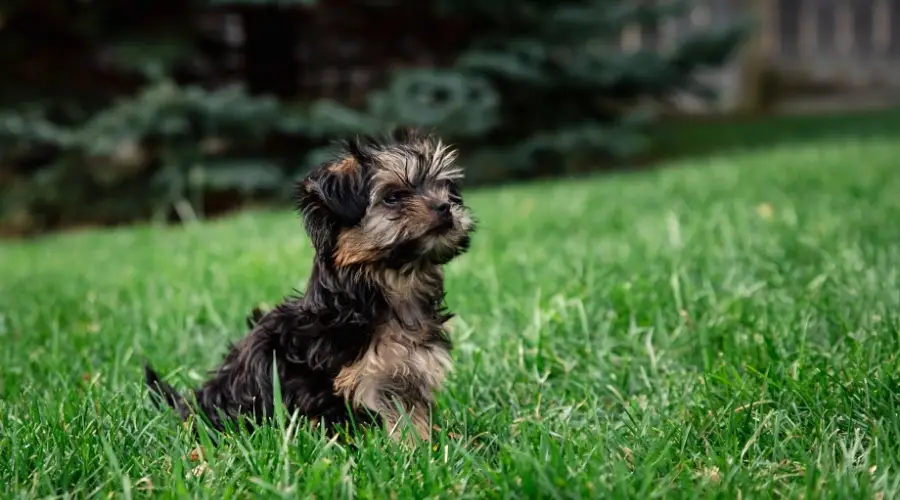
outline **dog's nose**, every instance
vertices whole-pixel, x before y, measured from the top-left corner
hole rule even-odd
[[[450,204],[446,202],[441,202],[433,205],[433,208],[439,215],[444,216],[450,215]]]

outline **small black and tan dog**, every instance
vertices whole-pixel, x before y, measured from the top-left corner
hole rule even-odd
[[[461,170],[455,165],[456,152],[431,136],[413,129],[400,129],[385,141],[368,138],[350,141],[340,156],[309,174],[297,187],[298,208],[315,251],[313,268],[304,293],[287,299],[269,312],[254,311],[247,321],[252,331],[232,348],[207,382],[193,392],[195,403],[163,381],[149,365],[145,367],[147,385],[186,419],[198,408],[218,430],[224,429],[224,420],[246,415],[256,422],[273,415],[273,360],[276,364],[285,409],[326,425],[343,424],[351,418],[360,423],[383,422],[392,436],[399,436],[404,421],[412,422],[415,435],[428,440],[434,395],[451,367],[451,343],[444,324],[452,317],[444,303],[443,265],[467,250],[476,224],[460,193]]]

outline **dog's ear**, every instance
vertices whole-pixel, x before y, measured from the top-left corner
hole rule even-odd
[[[297,207],[304,220],[304,225],[317,251],[326,253],[329,246],[333,245],[339,229],[357,224],[365,214],[368,204],[368,192],[367,188],[368,178],[364,164],[359,157],[352,153],[318,168],[301,181],[296,191]]]

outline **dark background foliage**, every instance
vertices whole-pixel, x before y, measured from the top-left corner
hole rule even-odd
[[[477,184],[568,174],[639,157],[649,147],[647,131],[658,107],[678,91],[705,92],[693,79],[699,69],[723,65],[748,31],[744,24],[700,31],[663,50],[622,51],[618,41],[624,26],[655,26],[686,8],[683,2],[654,3],[623,0],[425,0],[418,2],[382,0],[209,1],[187,0],[9,0],[0,9],[0,162],[0,225],[7,231],[30,232],[81,224],[113,224],[147,219],[182,220],[212,215],[244,204],[288,201],[292,180],[326,157],[330,141],[350,135],[382,132],[398,124],[426,126],[463,148],[470,183]]]

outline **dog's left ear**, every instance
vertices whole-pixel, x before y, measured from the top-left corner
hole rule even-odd
[[[320,252],[328,252],[330,247],[334,245],[339,229],[357,224],[365,214],[368,205],[367,186],[368,179],[362,163],[351,154],[335,161],[321,166],[306,177],[299,185],[296,193],[298,209],[304,220],[304,225],[316,250]]]

